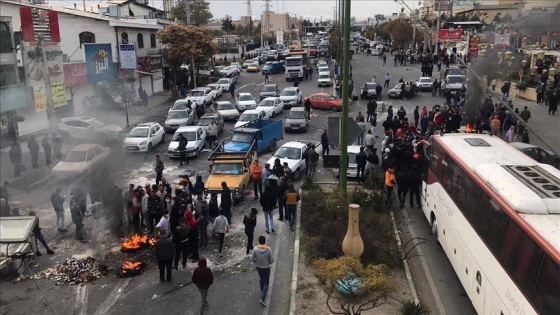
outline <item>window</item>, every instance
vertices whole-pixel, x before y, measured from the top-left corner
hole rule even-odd
[[[9,26],[9,24],[1,21],[0,26],[0,53],[11,53],[13,49],[12,38]]]
[[[557,313],[560,308],[560,280],[560,266],[554,262],[552,258],[547,255],[545,257],[539,274],[534,293],[531,300],[540,314],[552,314]]]
[[[157,44],[156,46],[156,36],[153,32],[151,35],[150,33],[150,47],[152,48],[156,48]]]
[[[499,253],[502,246],[502,239],[506,224],[507,218],[503,211],[486,193],[482,193],[475,209],[473,209],[473,218],[476,212],[476,217],[474,223],[475,228],[483,240],[487,245],[497,256]]]
[[[129,43],[128,34],[126,32],[122,32],[124,33],[121,33],[121,43],[123,44],[127,44]]]
[[[103,151],[99,146],[95,146],[93,149],[96,155],[100,155],[104,152]]]
[[[138,48],[144,48],[144,40],[143,35],[142,33],[138,33],[137,36],[137,44]]]
[[[0,65],[0,86],[6,86],[14,84],[18,83],[17,82],[16,77],[16,73],[13,65]]]
[[[95,34],[94,34],[90,32],[83,32],[79,34],[80,45],[86,43],[95,43]]]

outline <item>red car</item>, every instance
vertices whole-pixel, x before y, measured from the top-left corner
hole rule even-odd
[[[325,93],[317,93],[309,96],[304,99],[304,102],[309,99],[311,103],[311,107],[314,109],[321,109],[330,110],[334,112],[341,110],[343,105],[342,103],[342,99],[336,99],[336,97]]]

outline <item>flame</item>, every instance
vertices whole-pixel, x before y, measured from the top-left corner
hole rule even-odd
[[[476,129],[475,126],[474,126],[469,123],[466,126],[466,132],[469,133],[476,133]]]
[[[122,265],[122,273],[125,274],[129,271],[136,270],[140,269],[142,264],[141,262],[124,261]]]
[[[122,242],[122,248],[127,249],[138,249],[143,245],[147,245],[154,246],[155,244],[155,238],[148,238],[148,236],[144,235],[141,236],[137,234],[133,234],[130,239]]]

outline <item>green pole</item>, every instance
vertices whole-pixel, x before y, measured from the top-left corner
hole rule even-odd
[[[350,49],[350,24],[351,0],[343,0],[344,6],[344,17],[343,21],[344,25],[343,29],[344,31],[343,47],[342,66],[342,79],[343,77],[342,92],[343,104],[341,122],[340,160],[339,185],[340,190],[345,194],[347,190],[347,166],[348,158],[347,154],[348,136],[348,119],[349,99],[351,96],[349,92],[349,81]]]
[[[344,9],[343,4],[344,0],[340,0],[338,1],[340,10],[339,11],[338,32],[338,48],[336,52],[336,56],[335,60],[337,61],[337,66],[339,67],[341,66],[340,62],[342,59],[342,47],[343,29],[343,25],[342,25],[344,17]]]

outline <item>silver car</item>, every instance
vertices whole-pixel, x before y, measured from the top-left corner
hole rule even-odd
[[[116,125],[108,124],[98,120],[96,118],[85,116],[76,116],[72,117],[62,118],[58,126],[61,131],[62,136],[76,139],[92,141],[103,143],[116,140],[122,131],[122,128]]]
[[[164,128],[166,132],[173,132],[180,127],[185,126],[189,126],[194,124],[194,112],[191,110],[186,109],[182,110],[172,110],[168,112],[167,118],[164,124]]]

